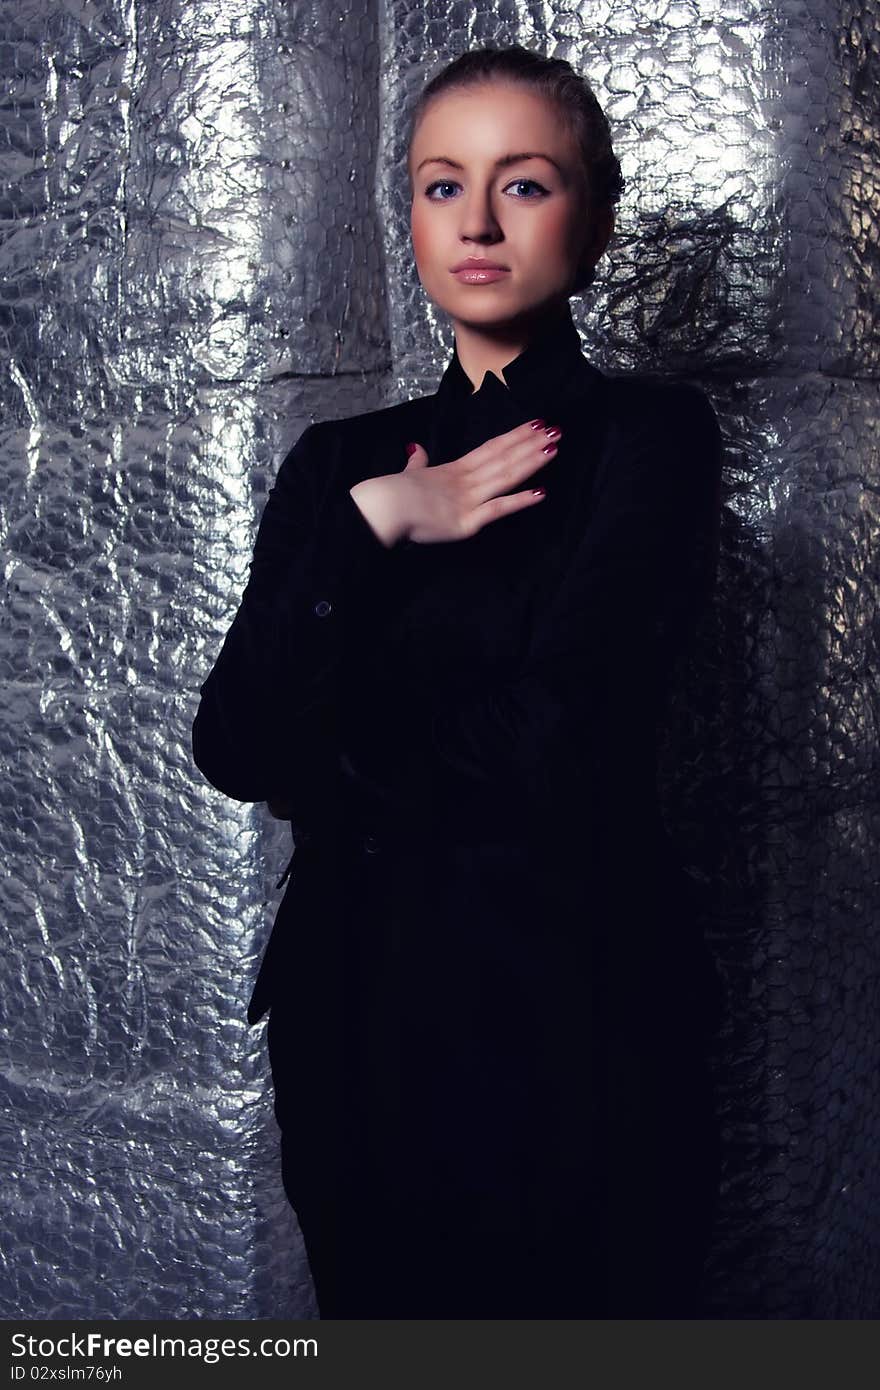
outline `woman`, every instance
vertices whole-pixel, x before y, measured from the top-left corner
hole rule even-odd
[[[247,1014],[255,1023],[266,1011],[285,1188],[303,1230],[322,1317],[694,1317],[717,1177],[716,1137],[703,1057],[715,982],[658,815],[655,776],[656,728],[669,675],[714,584],[719,511],[719,431],[707,399],[693,387],[601,374],[583,358],[568,299],[589,283],[609,237],[621,182],[605,119],[589,88],[567,64],[516,48],[469,51],[435,76],[417,105],[409,151],[414,255],[425,292],[453,322],[456,348],[435,394],[307,428],[283,462],[262,518],[245,596],[202,694],[193,732],[195,763],[221,792],[291,818],[295,849],[289,882]]]

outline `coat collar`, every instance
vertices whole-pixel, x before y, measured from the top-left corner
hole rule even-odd
[[[476,393],[461,364],[456,347],[438,386],[435,399],[441,419],[446,412],[479,411],[494,404],[501,404],[526,418],[531,414],[547,417],[576,401],[583,403],[602,381],[602,373],[588,363],[581,350],[580,339],[569,305],[564,313],[541,327],[522,352],[503,369],[503,382],[493,373],[487,371]]]

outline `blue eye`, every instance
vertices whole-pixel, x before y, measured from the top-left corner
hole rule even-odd
[[[515,182],[507,187],[525,184],[530,185],[534,188],[538,189],[541,196],[546,195],[548,190],[534,180],[526,178],[522,178],[514,181]]]
[[[448,197],[433,198],[432,196],[435,190],[443,188],[452,189],[460,187],[455,181],[444,180],[431,182],[425,189],[425,196],[434,201],[449,201]],[[506,190],[521,185],[527,185],[538,190],[538,198],[546,196],[549,191],[535,180],[527,178],[518,178],[508,185]],[[533,196],[521,197],[517,195],[517,200],[538,200]]]
[[[430,197],[433,191],[438,188],[447,187],[447,188],[457,186],[451,181],[435,181],[427,186],[425,190],[426,196]],[[448,199],[442,198],[437,201],[445,201]]]

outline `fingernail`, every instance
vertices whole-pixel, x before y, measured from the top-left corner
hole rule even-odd
[[[557,451],[557,446],[555,442],[554,443],[550,443],[544,446],[541,451],[547,454],[551,454]]]
[[[545,495],[546,490],[542,488],[536,488],[532,490],[532,495],[538,497]]]
[[[531,420],[530,424],[531,428],[536,430],[543,427],[545,425],[545,421],[542,419]]]
[[[413,455],[417,448],[417,443],[411,442],[406,444],[406,453],[408,457]]]

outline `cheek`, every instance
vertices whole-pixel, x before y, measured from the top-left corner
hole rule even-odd
[[[417,263],[424,264],[430,260],[432,252],[432,238],[429,220],[415,206],[411,216],[411,235],[414,254]]]
[[[545,258],[548,271],[552,271],[557,268],[560,262],[575,259],[583,232],[582,226],[569,210],[564,208],[548,208],[544,218],[535,220],[534,234],[532,241],[533,248],[538,255]]]

